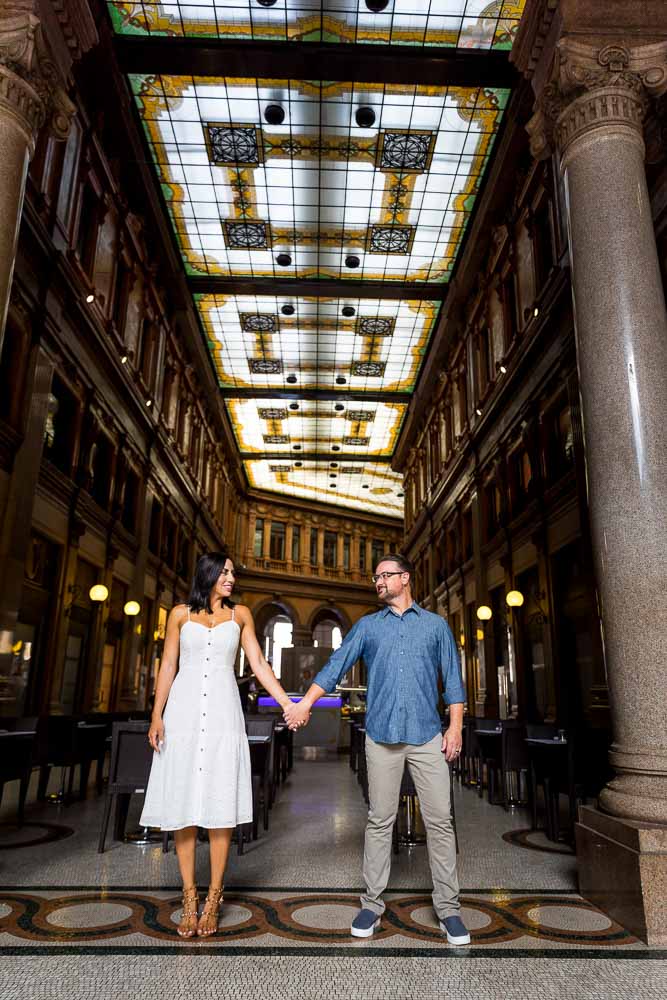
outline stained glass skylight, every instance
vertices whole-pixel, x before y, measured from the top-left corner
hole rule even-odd
[[[317,501],[340,506],[353,507],[373,513],[399,517],[403,517],[402,477],[391,470],[389,464],[375,463],[338,463],[335,469],[330,462],[314,462],[304,461],[299,465],[297,460],[251,460],[244,463],[251,487],[287,494],[301,499]]]
[[[388,0],[383,10],[371,12],[363,0],[221,0],[200,0],[196,3],[177,0],[162,3],[155,0],[107,0],[115,30],[123,34],[145,34],[205,38],[316,42],[396,44],[411,46],[439,46],[466,49],[510,49],[526,0],[406,0]]]
[[[226,295],[195,295],[221,389],[322,389],[340,392],[383,391],[411,393],[415,386],[419,369],[437,314],[439,303],[429,300],[346,299]]]
[[[302,81],[132,75],[130,79],[188,275],[257,278],[318,278],[445,283],[449,278],[509,95],[505,89],[310,82]],[[282,124],[266,124],[275,107],[284,115]],[[360,109],[373,124],[357,125]]]

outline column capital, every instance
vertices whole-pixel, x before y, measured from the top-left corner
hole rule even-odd
[[[538,159],[545,159],[555,150],[564,155],[575,139],[596,129],[612,126],[625,126],[635,130],[641,140],[644,121],[651,97],[658,97],[667,92],[667,41],[633,46],[615,43],[599,45],[565,36],[556,43],[550,72],[536,102],[535,112],[527,126],[532,154]]]
[[[15,118],[25,134],[27,143],[32,154],[37,133],[45,123],[56,138],[63,139],[68,136],[71,120],[76,110],[66,93],[59,70],[47,51],[41,31],[41,21],[31,11],[32,4],[18,1],[10,5],[6,15],[0,18],[0,110],[10,114]]]

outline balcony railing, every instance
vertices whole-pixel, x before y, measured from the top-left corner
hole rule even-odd
[[[359,570],[314,565],[304,561],[297,562],[252,556],[248,560],[247,564],[249,569],[264,572],[287,574],[291,576],[311,577],[335,580],[339,582],[356,583],[363,582],[367,575]]]

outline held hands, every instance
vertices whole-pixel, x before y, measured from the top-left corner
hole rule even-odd
[[[443,735],[442,746],[441,750],[445,754],[445,758],[448,763],[456,760],[460,754],[462,746],[462,733],[461,729],[449,727]]]
[[[285,721],[289,728],[293,731],[306,725],[309,721],[311,712],[309,707],[302,702],[298,704],[291,702],[285,706],[283,712]]]
[[[161,718],[159,719],[152,719],[151,722],[148,734],[148,741],[155,752],[160,753],[160,747],[164,740],[165,731],[164,724]]]

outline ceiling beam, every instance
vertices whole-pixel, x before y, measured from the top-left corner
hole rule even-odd
[[[116,36],[116,48],[121,68],[129,73],[268,78],[279,79],[340,81],[436,86],[513,86],[519,78],[515,68],[509,61],[508,52],[434,47],[337,43],[261,42],[250,40],[225,41],[192,38]]]
[[[361,453],[350,453],[342,454],[333,452],[317,452],[313,453],[303,452],[267,452],[251,453],[240,451],[240,457],[242,461],[265,460],[291,462],[297,461],[318,462],[356,463],[373,464],[377,463],[388,465],[392,460],[392,456],[371,456]]]
[[[352,280],[258,279],[234,277],[190,276],[188,282],[192,294],[247,295],[254,296],[264,295],[289,298],[305,297],[348,298],[352,299],[365,298],[399,300],[443,300],[447,292],[447,284],[410,283]]]
[[[304,401],[331,401],[347,403],[358,402],[377,402],[410,404],[411,393],[377,390],[373,391],[353,390],[344,391],[338,390],[306,389],[297,390],[258,388],[226,388],[220,390],[221,396],[226,399],[278,399]]]

